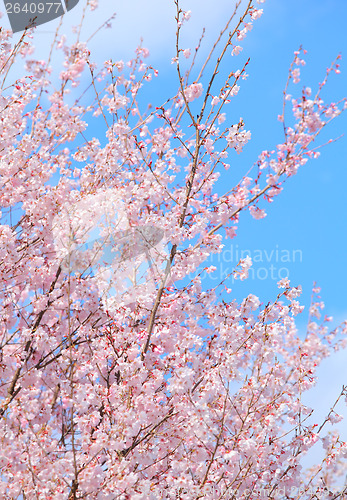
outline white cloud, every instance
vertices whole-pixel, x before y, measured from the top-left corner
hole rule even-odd
[[[81,40],[85,40],[115,12],[116,16],[112,23],[112,29],[107,29],[95,36],[91,44],[93,49],[105,60],[109,58],[118,59],[131,57],[135,48],[143,37],[145,47],[150,49],[152,60],[164,58],[168,59],[174,56],[175,48],[176,25],[175,20],[175,6],[173,2],[160,0],[129,0],[125,2],[121,0],[99,0],[99,8],[94,11],[87,10],[86,18],[82,32]],[[201,35],[203,28],[206,28],[205,50],[209,49],[211,44],[216,38],[234,9],[235,3],[227,0],[216,0],[211,7],[211,1],[203,0],[188,0],[181,3],[182,9],[192,11],[191,18],[182,31],[182,42],[185,46],[181,48],[195,48]],[[48,53],[54,32],[60,21],[58,18],[46,24],[39,26],[34,32],[34,44],[37,49],[37,55],[41,58]],[[85,2],[81,0],[77,6],[64,16],[61,33],[72,33],[72,27],[79,24],[82,15]],[[10,29],[10,24],[5,14],[1,20],[2,26],[6,29]],[[14,38],[15,42],[20,38],[21,33],[15,33]]]

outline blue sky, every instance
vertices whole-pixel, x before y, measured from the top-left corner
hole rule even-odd
[[[262,220],[256,221],[246,214],[242,215],[237,238],[229,242],[234,252],[249,249],[253,257],[256,249],[263,259],[255,268],[256,278],[232,285],[233,293],[239,300],[251,292],[259,296],[262,302],[273,300],[277,292],[276,281],[270,278],[270,266],[288,268],[292,283],[303,287],[302,301],[308,307],[313,282],[317,281],[322,290],[321,295],[326,305],[326,314],[335,316],[334,325],[347,318],[346,283],[347,205],[346,200],[347,172],[347,139],[344,135],[339,141],[322,148],[320,159],[311,161],[286,183],[284,190],[267,209],[268,216]],[[281,112],[282,94],[293,53],[301,44],[308,51],[305,57],[307,64],[302,70],[302,83],[316,89],[316,85],[324,78],[325,70],[338,53],[342,53],[341,74],[332,76],[324,95],[328,99],[336,101],[347,95],[347,41],[346,32],[347,0],[267,0],[263,6],[265,14],[255,24],[249,36],[241,43],[243,51],[238,58],[230,58],[223,67],[225,71],[233,64],[240,66],[247,57],[252,57],[247,72],[250,78],[242,84],[240,92],[227,111],[230,124],[242,116],[253,137],[243,154],[233,156],[233,167],[224,174],[224,185],[218,184],[218,192],[230,189],[249,168],[263,149],[273,149],[282,139],[282,127],[276,116]],[[174,69],[169,60],[174,56],[174,38],[175,30],[173,2],[168,0],[100,0],[100,9],[88,15],[83,34],[87,38],[106,17],[116,11],[117,15],[110,30],[106,30],[92,41],[94,56],[99,61],[110,59],[128,59],[142,36],[151,53],[150,63],[160,71],[159,77],[148,88],[146,96],[154,104],[161,104],[177,87]],[[187,25],[183,40],[184,46],[194,48],[204,26],[206,31],[205,53],[223,25],[234,3],[230,0],[186,0],[181,4],[192,11],[192,19]],[[346,351],[324,362],[320,371],[322,380],[308,399],[313,404],[323,400],[325,409],[330,406],[346,378]],[[34,38],[39,55],[43,57],[57,20],[38,28]],[[346,133],[347,117],[346,113],[335,121],[322,136],[322,142]],[[77,23],[82,4],[65,16],[66,27]],[[296,252],[297,258],[285,263],[278,260],[282,251]],[[305,315],[298,323],[302,328],[307,319]],[[7,20],[3,18],[3,26],[9,27]],[[18,60],[16,71],[22,71]]]

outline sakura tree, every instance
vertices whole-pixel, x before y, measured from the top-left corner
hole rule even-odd
[[[34,60],[30,29],[12,46],[12,32],[1,29],[1,223],[0,230],[1,278],[0,493],[3,499],[241,499],[278,498],[289,499],[346,498],[347,490],[341,482],[347,448],[333,425],[342,418],[335,411],[337,403],[347,395],[345,385],[323,421],[317,421],[314,411],[303,403],[302,395],[316,384],[316,370],[322,360],[346,344],[347,322],[331,331],[328,317],[320,318],[324,306],[315,287],[305,336],[300,336],[294,320],[304,311],[298,300],[302,289],[283,278],[273,302],[265,305],[253,293],[237,303],[226,279],[211,289],[201,275],[215,270],[206,264],[209,255],[221,253],[226,240],[236,238],[240,215],[247,210],[257,219],[265,217],[266,204],[280,194],[286,180],[318,156],[320,132],[346,108],[346,98],[337,103],[325,103],[321,95],[331,72],[339,72],[338,60],[334,61],[316,90],[298,87],[305,51],[297,50],[290,68],[280,117],[284,140],[274,150],[262,151],[254,165],[231,191],[220,194],[215,187],[252,137],[242,119],[232,125],[225,120],[224,108],[236,98],[249,62],[239,63],[242,42],[262,13],[262,0],[234,3],[225,26],[202,65],[198,63],[200,42],[194,50],[181,46],[180,37],[190,16],[176,0],[176,56],[177,92],[170,99],[149,109],[140,94],[159,73],[148,62],[149,51],[140,45],[131,61],[109,60],[98,68],[78,30],[72,45],[57,31],[48,60]],[[324,446],[325,458],[307,471],[302,465],[302,457],[319,442]],[[233,276],[245,280],[252,262],[246,257],[233,269]],[[10,81],[14,64],[19,64],[19,55],[25,60],[27,77]],[[57,73],[51,58],[61,53],[65,61]],[[230,74],[223,74],[220,63],[230,57]],[[88,0],[83,16],[97,7],[97,2]]]

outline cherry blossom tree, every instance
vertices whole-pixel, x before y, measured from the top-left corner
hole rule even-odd
[[[141,44],[131,61],[109,60],[98,68],[77,29],[76,41],[71,45],[57,31],[48,60],[34,60],[30,29],[12,46],[12,32],[1,29],[1,124],[1,176],[0,277],[1,281],[0,436],[0,496],[5,499],[243,499],[276,498],[291,499],[346,498],[347,491],[341,482],[347,448],[333,425],[342,418],[336,412],[336,405],[347,396],[345,385],[323,422],[317,421],[314,411],[303,403],[301,396],[317,382],[316,370],[323,358],[346,345],[347,322],[331,331],[328,317],[320,317],[323,304],[315,286],[305,336],[299,335],[295,320],[304,310],[298,299],[301,289],[283,278],[273,302],[265,305],[251,293],[239,304],[228,287],[228,277],[211,289],[201,275],[215,271],[205,264],[211,254],[220,254],[227,239],[236,238],[241,213],[248,210],[256,220],[265,216],[266,204],[280,194],[286,180],[319,155],[319,133],[346,108],[346,100],[326,104],[320,96],[331,72],[339,72],[338,59],[333,62],[319,88],[297,90],[305,51],[297,50],[290,68],[279,118],[284,140],[273,150],[260,152],[257,162],[231,191],[220,194],[215,187],[218,178],[226,175],[230,163],[234,162],[252,136],[242,118],[235,124],[228,123],[223,109],[236,98],[249,62],[239,65],[242,42],[262,13],[262,0],[235,3],[229,18],[203,64],[198,63],[200,42],[194,50],[181,46],[180,37],[190,16],[175,0],[177,29],[175,64],[178,90],[172,98],[149,109],[140,94],[159,73],[147,62],[149,53]],[[320,441],[326,456],[308,471],[302,465],[302,457]],[[252,264],[250,257],[241,259],[233,271],[234,278],[245,279]],[[27,76],[13,81],[10,73],[21,57],[25,60]],[[51,59],[57,52],[64,56],[63,70],[57,73]],[[221,61],[231,57],[230,73],[222,75]],[[97,7],[97,1],[88,1],[84,14]]]

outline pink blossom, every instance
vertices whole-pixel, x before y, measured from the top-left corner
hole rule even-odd
[[[183,16],[184,20],[187,21],[190,19],[191,15],[191,11],[189,10],[185,12],[184,11]]]
[[[236,47],[235,45],[232,51],[232,55],[234,56],[236,56],[244,49],[241,46],[237,45]]]
[[[288,278],[284,278],[280,280],[277,284],[279,288],[289,288],[290,286],[290,282]]]
[[[247,131],[243,130],[243,126],[239,127],[239,125],[233,125],[233,126],[229,128],[228,134],[226,137],[227,142],[229,147],[233,148],[239,153],[241,152],[244,145],[251,139],[251,135],[250,131]]]
[[[237,40],[240,41],[244,39],[246,35],[248,30],[244,28],[245,29],[240,30],[237,35]]]
[[[259,19],[262,15],[263,13],[263,9],[254,9],[251,14],[252,21],[253,20]]]
[[[234,276],[235,278],[239,278],[240,280],[244,280],[248,277],[248,273],[249,269],[252,265],[252,260],[250,256],[244,257],[246,258],[241,259],[239,263],[238,264],[241,268],[241,270],[238,270],[234,271]]]
[[[261,219],[265,217],[266,217],[266,213],[264,209],[261,209],[252,205],[253,206],[250,206],[249,210],[253,218],[257,219]]]
[[[184,90],[184,94],[187,101],[187,102],[191,102],[196,99],[202,95],[203,88],[201,83],[194,83],[189,86]]]
[[[89,6],[91,11],[95,10],[98,6],[98,0],[90,0],[89,2]]]
[[[335,424],[343,420],[343,416],[340,415],[335,412],[332,412],[329,417],[329,421],[333,424]]]
[[[218,104],[220,100],[220,98],[216,96],[214,96],[211,101],[211,106],[214,106]]]
[[[300,79],[300,69],[298,68],[294,68],[292,71],[293,82],[295,83],[299,83]]]

